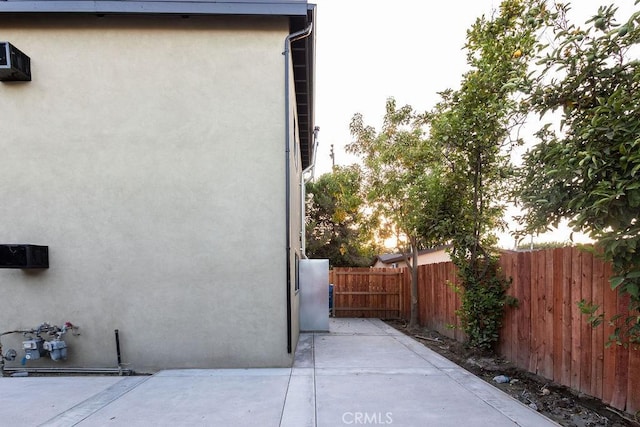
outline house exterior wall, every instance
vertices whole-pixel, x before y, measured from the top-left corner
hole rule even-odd
[[[67,336],[69,359],[55,366],[104,367],[116,365],[114,329],[119,329],[123,362],[139,373],[165,368],[290,366],[293,356],[287,352],[285,205],[285,116],[283,42],[289,31],[286,18],[81,16],[5,16],[0,16],[0,39],[9,41],[31,57],[33,82],[0,84],[1,152],[0,243],[29,243],[49,246],[50,268],[38,273],[0,269],[0,330],[34,327],[43,321],[58,324],[69,321],[80,326],[80,337]],[[21,336],[3,336],[3,346],[20,348]],[[38,360],[28,366],[51,366],[52,360]]]

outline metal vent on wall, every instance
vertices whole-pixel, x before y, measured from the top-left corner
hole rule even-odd
[[[0,244],[0,268],[31,269],[36,269],[49,268],[48,246],[43,246],[27,244]]]
[[[0,81],[31,81],[31,73],[30,58],[25,54],[10,43],[8,42],[0,42]]]

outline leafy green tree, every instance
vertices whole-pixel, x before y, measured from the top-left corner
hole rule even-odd
[[[354,115],[350,127],[354,141],[346,147],[349,152],[361,156],[365,170],[365,187],[366,201],[372,212],[372,217],[378,219],[381,224],[387,220],[396,231],[407,238],[408,247],[398,248],[404,252],[406,262],[411,273],[411,304],[410,327],[416,327],[418,318],[417,279],[418,252],[421,247],[430,247],[441,243],[442,218],[447,194],[441,180],[440,153],[426,142],[423,124],[419,117],[409,105],[397,108],[395,99],[387,99],[386,110],[381,131],[377,132],[374,127],[365,125],[361,114]]]
[[[324,174],[315,181],[309,182],[306,187],[307,197],[306,239],[308,256],[314,258],[329,259],[331,267],[360,267],[369,266],[377,253],[378,249],[373,242],[372,229],[368,223],[368,219],[364,212],[365,207],[364,200],[361,195],[362,175],[360,168],[356,165],[342,167],[336,166],[331,173]]]
[[[567,217],[574,230],[589,233],[602,249],[604,258],[612,262],[615,275],[611,280],[611,287],[631,296],[631,309],[637,313],[640,309],[640,230],[640,67],[637,56],[640,39],[640,10],[620,22],[615,19],[616,8],[612,6],[600,8],[584,27],[577,27],[566,18],[568,6],[559,6],[558,16],[553,25],[554,44],[546,50],[529,100],[532,110],[544,115],[553,112],[561,116],[561,130],[548,123],[536,134],[540,142],[526,154],[520,177],[519,196],[526,213],[523,219],[530,231],[541,231]],[[611,338],[620,342],[623,335],[634,343],[640,343],[640,315],[627,318],[627,328]]]
[[[496,242],[494,231],[501,226],[504,208],[501,201],[505,199],[512,174],[512,168],[509,157],[509,146],[515,142],[511,136],[513,129],[521,124],[524,114],[515,96],[516,92],[529,84],[527,78],[528,66],[536,41],[536,32],[547,13],[543,1],[506,0],[501,3],[499,13],[492,18],[480,17],[467,32],[467,61],[471,69],[463,75],[460,89],[443,91],[441,103],[424,119],[431,124],[430,140],[445,156],[447,186],[455,197],[456,212],[449,226],[453,243],[452,258],[458,269],[462,287],[462,308],[458,312],[471,347],[489,351],[497,341],[503,315],[508,283],[499,270],[494,249]]]

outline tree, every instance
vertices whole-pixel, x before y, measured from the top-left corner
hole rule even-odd
[[[453,244],[452,260],[457,266],[462,287],[462,307],[459,312],[470,346],[489,351],[497,341],[503,315],[508,283],[499,270],[497,258],[494,249],[496,242],[494,231],[501,226],[504,209],[503,202],[513,173],[508,153],[512,130],[523,122],[523,113],[515,97],[516,92],[527,85],[528,64],[536,42],[536,32],[547,13],[543,1],[506,0],[501,3],[499,13],[491,19],[480,17],[467,32],[467,61],[471,69],[463,75],[460,89],[442,92],[442,100],[432,112],[424,117],[431,125],[430,142],[444,153],[447,185],[455,199],[456,208],[449,227]]]
[[[373,242],[373,236],[364,211],[364,201],[361,195],[362,175],[360,168],[356,165],[343,167],[335,166],[332,172],[322,175],[317,181],[307,183],[307,218],[306,231],[307,253],[310,257],[328,259],[332,267],[362,267],[370,265],[378,249]]]
[[[554,112],[561,114],[560,129],[556,129],[549,122],[536,134],[540,142],[526,154],[521,172],[518,195],[526,213],[523,219],[530,231],[541,231],[567,217],[575,231],[588,232],[603,250],[602,257],[612,262],[615,275],[611,280],[611,287],[631,296],[631,311],[640,311],[640,258],[637,251],[640,247],[640,71],[640,62],[629,54],[640,42],[640,10],[634,13],[620,24],[615,23],[615,6],[601,7],[583,28],[571,24],[566,18],[568,6],[559,6],[558,17],[553,26],[554,44],[540,60],[542,68],[537,74],[529,101],[532,109],[542,115]],[[627,318],[627,328],[612,338],[620,343],[623,334],[633,343],[640,343],[640,315]]]
[[[405,260],[411,273],[411,303],[410,328],[417,326],[417,278],[418,250],[422,247],[434,246],[441,243],[441,216],[447,195],[441,181],[439,153],[427,144],[424,137],[425,131],[418,116],[409,105],[397,108],[395,100],[391,98],[387,100],[382,128],[379,134],[373,127],[365,125],[361,114],[354,115],[350,127],[354,141],[346,147],[348,151],[361,156],[365,170],[364,188],[367,202],[372,211],[372,218],[378,218],[380,222],[389,221],[394,229],[407,238],[409,246],[400,248],[405,256]]]

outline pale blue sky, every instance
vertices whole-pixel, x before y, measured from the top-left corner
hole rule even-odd
[[[368,0],[315,0],[317,7],[317,39],[316,124],[321,127],[317,170],[320,174],[330,171],[329,146],[334,143],[337,164],[348,164],[354,161],[343,152],[343,148],[350,140],[348,126],[353,115],[358,112],[363,114],[366,123],[379,127],[387,97],[394,96],[400,105],[409,104],[420,110],[429,110],[438,100],[437,92],[457,86],[466,67],[463,48],[467,29],[482,14],[490,15],[500,4],[500,0],[449,0],[441,1],[409,0],[378,1]],[[582,23],[597,11],[599,5],[610,3],[605,0],[573,0],[571,15],[576,23]],[[623,11],[632,11],[634,0],[616,0],[615,4]]]
[[[438,100],[437,92],[458,85],[462,74],[466,69],[464,45],[467,28],[482,14],[489,16],[500,4],[500,0],[447,0],[443,1],[407,0],[380,1],[366,0],[315,0],[317,7],[317,36],[316,123],[320,128],[316,177],[331,170],[329,154],[330,144],[334,145],[337,165],[346,165],[358,160],[344,153],[344,147],[350,140],[349,123],[354,113],[362,113],[366,123],[379,128],[387,98],[393,96],[400,105],[409,104],[419,110],[429,110]],[[598,6],[610,3],[605,0],[574,0],[571,14],[573,23],[581,23],[597,12]],[[634,0],[616,0],[615,4],[623,11],[634,10]],[[510,246],[512,239],[505,238],[503,245]],[[564,232],[561,238],[568,238],[568,233]]]

